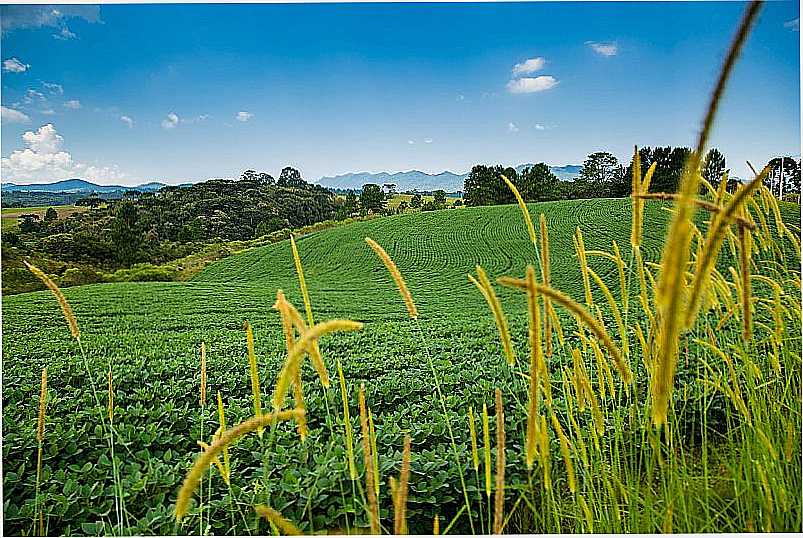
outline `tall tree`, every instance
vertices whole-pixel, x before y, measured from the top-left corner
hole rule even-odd
[[[765,185],[775,196],[780,198],[788,194],[799,194],[801,189],[801,162],[791,157],[786,156],[771,159],[768,164],[770,170],[768,175],[764,182]]]
[[[712,148],[707,153],[704,159],[702,167],[702,177],[707,181],[708,181],[715,189],[720,182],[723,174],[726,168],[726,160],[723,154],[716,148]]]
[[[436,206],[445,206],[446,202],[446,195],[445,191],[441,190],[437,190],[433,192],[433,201]]]
[[[278,186],[296,188],[300,188],[306,186],[306,183],[303,179],[300,172],[296,169],[288,166],[282,169],[277,184]]]
[[[518,181],[516,185],[525,201],[538,201],[553,200],[557,198],[557,188],[559,180],[551,171],[549,166],[544,163],[539,163],[524,169],[518,176]]]
[[[365,184],[362,188],[362,192],[360,198],[360,205],[363,210],[376,212],[383,209],[386,201],[384,195],[380,186],[376,184]]]

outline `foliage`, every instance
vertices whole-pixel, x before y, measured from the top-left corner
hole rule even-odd
[[[365,211],[380,212],[385,206],[386,200],[383,192],[380,186],[376,184],[366,184],[363,185],[360,197],[360,206],[364,212]]]

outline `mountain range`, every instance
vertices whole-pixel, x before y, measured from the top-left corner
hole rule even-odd
[[[332,176],[323,176],[315,182],[321,185],[335,189],[361,189],[364,184],[372,183],[381,185],[386,184],[395,184],[396,190],[401,192],[410,190],[431,191],[441,189],[447,192],[457,192],[463,190],[464,181],[468,173],[458,174],[448,171],[432,174],[416,170],[411,170],[404,172],[391,173],[385,172],[374,173],[366,172],[355,172]],[[573,181],[579,174],[581,165],[568,165],[564,166],[550,166],[551,171],[561,180],[566,181]],[[518,172],[533,164],[522,164],[515,167]]]
[[[156,182],[152,182],[132,187],[117,185],[100,185],[81,179],[75,178],[48,183],[38,184],[28,184],[2,183],[2,192],[46,192],[85,193],[111,193],[119,191],[138,190],[144,192],[155,192],[166,185]]]

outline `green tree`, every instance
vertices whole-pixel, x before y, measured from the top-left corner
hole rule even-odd
[[[776,197],[781,198],[786,195],[800,193],[801,187],[801,162],[791,157],[785,156],[771,159],[768,163],[770,170],[768,176],[765,178],[764,183]]]
[[[47,222],[52,222],[58,219],[58,215],[56,211],[53,207],[49,207],[46,212],[44,217],[44,221]]]
[[[538,163],[538,164],[525,168],[518,177],[517,187],[525,201],[538,201],[553,200],[557,198],[557,188],[559,180],[551,171],[548,165],[544,163]]]
[[[377,212],[383,209],[386,201],[384,195],[380,186],[376,184],[365,184],[362,188],[362,192],[360,198],[360,205],[363,210]]]
[[[412,198],[410,202],[410,207],[416,209],[420,208],[422,205],[422,196],[417,193],[412,196]]]
[[[446,194],[444,190],[437,190],[433,192],[433,203],[437,206],[441,207],[446,205]]]
[[[702,177],[707,181],[716,189],[721,180],[726,167],[726,160],[723,154],[716,148],[712,148],[707,152],[702,165]]]
[[[300,172],[296,169],[291,167],[284,167],[281,172],[276,185],[283,187],[300,188],[306,186],[307,184],[303,179]]]

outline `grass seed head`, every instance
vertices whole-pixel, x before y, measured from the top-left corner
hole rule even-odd
[[[71,336],[77,340],[80,340],[80,333],[77,322],[71,307],[63,294],[57,285],[41,270],[26,261],[23,261],[26,267],[45,284],[57,300],[60,306],[64,316],[68,324]]]
[[[405,281],[395,263],[381,246],[377,242],[366,236],[365,241],[371,247],[381,260],[389,272],[396,283],[400,293],[405,303],[410,318],[415,319],[419,318],[417,308],[408,289]]]
[[[276,510],[264,504],[255,506],[255,510],[258,515],[268,520],[278,528],[281,534],[286,535],[303,535],[304,533],[296,526],[291,522],[285,518]]]

